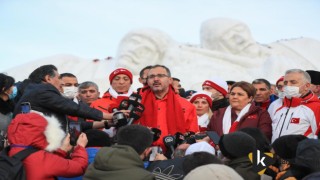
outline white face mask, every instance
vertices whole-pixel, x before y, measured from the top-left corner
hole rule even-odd
[[[285,97],[288,97],[286,98],[291,99],[293,97],[300,97],[301,95],[299,92],[299,87],[293,86],[285,86],[284,89],[284,93]]]
[[[282,99],[285,97],[285,93],[281,91],[278,92],[278,97]]]
[[[78,88],[74,86],[70,86],[68,87],[63,87],[63,93],[62,95],[67,98],[70,99],[71,99],[75,98],[77,94]]]

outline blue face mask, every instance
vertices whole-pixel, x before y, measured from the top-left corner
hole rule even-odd
[[[18,91],[16,86],[14,86],[13,89],[12,93],[9,95],[9,99],[12,100],[17,96]]]

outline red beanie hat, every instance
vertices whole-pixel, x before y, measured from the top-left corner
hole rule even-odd
[[[201,85],[204,86],[209,86],[215,89],[221,93],[224,97],[227,95],[228,91],[228,86],[226,82],[226,81],[223,80],[219,78],[216,77],[209,80],[207,80]]]
[[[281,76],[276,82],[276,87],[280,81],[284,81],[284,76]]]
[[[205,101],[206,99],[209,105],[211,110],[212,104],[212,99],[210,93],[211,95],[211,93],[204,91],[200,91],[202,92],[198,92],[192,95],[190,99],[190,102],[193,103],[196,99],[201,98],[205,99]]]
[[[128,76],[130,80],[131,85],[133,81],[132,80],[133,76],[131,72],[128,70],[124,68],[119,68],[110,73],[109,77],[110,85],[115,76],[120,75],[118,74],[123,74]]]

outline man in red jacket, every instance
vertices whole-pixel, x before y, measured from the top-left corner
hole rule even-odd
[[[170,71],[166,66],[160,65],[154,65],[150,70],[148,74],[147,79],[148,86],[141,90],[142,100],[142,104],[146,107],[141,117],[137,123],[145,126],[158,128],[162,131],[161,136],[158,141],[155,142],[154,145],[159,145],[164,149],[163,137],[169,135],[169,134],[173,135],[178,132],[183,133],[189,131],[198,132],[199,130],[197,121],[197,117],[195,107],[191,103],[174,92],[172,85],[172,79]]]

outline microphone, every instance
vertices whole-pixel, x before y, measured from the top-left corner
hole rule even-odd
[[[161,135],[161,130],[157,128],[151,128],[151,132],[153,135],[153,142],[157,141],[160,137]]]
[[[128,121],[128,125],[130,125],[132,124],[134,120],[136,120],[140,118],[145,108],[144,107],[141,103],[142,98],[141,95],[132,93],[129,97],[128,103],[129,101],[129,105],[127,110],[130,110],[129,118],[130,117]]]
[[[131,110],[129,111],[133,110],[133,108],[140,104],[142,99],[141,95],[133,93],[129,96],[129,106],[127,110]]]
[[[113,113],[118,111],[116,104],[111,104],[108,109],[108,111],[109,113]]]
[[[173,159],[174,147],[176,143],[175,138],[174,136],[168,135],[169,136],[165,136],[163,139],[163,141],[166,147],[168,147],[171,151],[171,156],[170,154],[171,159]]]
[[[183,134],[179,132],[178,131],[175,135],[176,143],[177,146],[184,143],[185,142],[185,138]]]
[[[118,110],[127,110],[129,107],[129,100],[127,99],[125,99],[121,101],[119,105]]]

